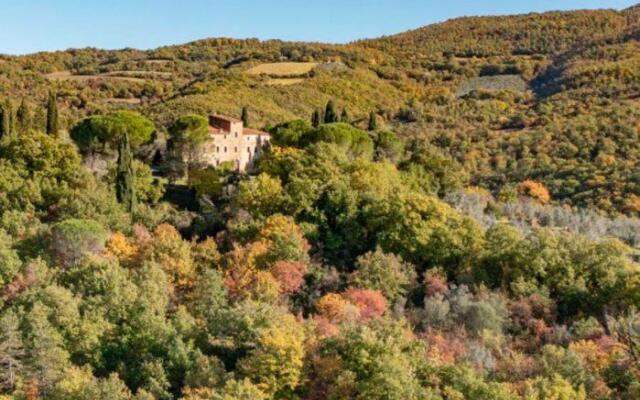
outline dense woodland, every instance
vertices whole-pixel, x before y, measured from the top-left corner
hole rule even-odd
[[[632,400],[640,398],[640,55],[640,10],[592,11],[458,19],[393,36],[341,45],[211,39],[148,51],[83,49],[0,59],[0,399],[227,400],[296,399],[465,400]],[[207,167],[203,153],[208,134],[206,116],[214,111],[243,118],[247,125],[270,131],[272,143],[248,172],[240,173],[227,166]],[[306,73],[290,75],[248,74],[249,67],[280,61],[318,63]]]

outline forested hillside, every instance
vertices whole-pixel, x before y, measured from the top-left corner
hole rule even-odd
[[[210,39],[147,51],[86,49],[0,57],[0,400],[268,400],[364,399],[383,400],[636,400],[640,392],[640,8],[619,11],[587,11],[457,19],[397,35],[340,45],[225,39]],[[209,135],[207,116],[213,112],[239,117],[250,127],[268,130],[272,138],[250,170],[241,173],[225,163],[213,167],[205,156]]]

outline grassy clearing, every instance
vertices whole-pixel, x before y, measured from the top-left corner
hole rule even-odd
[[[498,75],[496,76],[488,76],[473,78],[463,83],[458,89],[457,96],[463,96],[475,90],[498,91],[505,90],[509,90],[517,92],[523,92],[527,90],[528,86],[526,81],[520,75]]]
[[[266,81],[266,85],[273,86],[286,86],[298,84],[302,83],[306,80],[305,79],[299,78],[279,78],[275,79],[270,79]]]
[[[248,74],[255,75],[259,75],[263,74],[271,76],[289,76],[306,74],[313,70],[318,64],[314,62],[283,62],[281,63],[270,63],[260,64],[253,67],[246,71]]]
[[[138,105],[142,103],[141,99],[137,98],[107,98],[109,99],[105,99],[105,103],[113,104],[134,105]]]

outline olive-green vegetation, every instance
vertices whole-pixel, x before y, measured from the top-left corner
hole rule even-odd
[[[455,20],[403,34],[343,46],[249,40],[213,39],[148,51],[88,49],[5,58],[0,63],[1,116],[0,133],[0,400],[336,399],[433,400],[637,399],[640,395],[640,219],[637,51],[638,9]],[[205,163],[203,155],[211,145],[206,115],[214,111],[234,115],[270,132],[272,139],[246,173]],[[273,77],[246,73],[253,66],[286,60],[315,66],[294,78],[303,82],[286,86],[266,84]],[[523,92],[501,79],[471,79],[518,74],[531,88]]]
[[[547,185],[554,201],[573,205],[594,206],[607,212],[638,213],[639,203],[637,119],[639,20],[637,8],[623,10],[556,12],[508,17],[474,17],[457,19],[392,36],[341,45],[254,40],[210,39],[146,51],[129,49],[113,51],[85,49],[2,58],[0,65],[0,95],[4,97],[3,106],[12,116],[23,98],[27,108],[39,110],[48,101],[47,114],[33,117],[30,126],[52,132],[54,121],[63,129],[70,129],[80,117],[121,109],[135,109],[152,118],[163,132],[179,117],[189,113],[204,115],[213,112],[248,117],[251,109],[251,125],[259,128],[314,115],[314,127],[322,122],[348,122],[373,131],[381,124],[398,127],[398,135],[416,137],[442,148],[462,164],[474,183],[494,191],[506,183],[516,184],[528,178]],[[294,85],[271,85],[270,81],[284,76],[247,73],[254,68],[284,61],[290,66],[298,62],[305,71],[284,77],[301,80]],[[3,118],[2,132],[21,128],[14,118]],[[348,121],[343,121],[342,109],[348,113]],[[138,138],[130,136],[134,149]]]

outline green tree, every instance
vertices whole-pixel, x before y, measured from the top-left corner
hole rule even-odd
[[[242,108],[241,115],[241,119],[245,127],[249,127],[250,125],[250,119],[249,110],[247,106],[245,106]]]
[[[12,133],[12,113],[13,113],[11,105],[9,102],[5,102],[4,104],[0,105],[0,118],[1,116],[0,125],[0,137],[7,136]]]
[[[54,311],[49,309],[41,303],[36,302],[26,317],[25,326],[26,341],[25,346],[27,356],[25,362],[30,380],[37,385],[40,392],[46,397],[46,393],[53,387],[53,385],[64,377],[64,373],[69,364],[69,354],[64,348],[64,339],[60,333],[55,329],[49,321],[49,315]]]
[[[169,131],[171,136],[170,151],[176,155],[173,158],[175,162],[183,165],[181,169],[185,171],[188,183],[191,184],[191,179],[194,171],[203,166],[204,146],[210,139],[208,131],[208,121],[203,117],[196,115],[187,115],[179,118],[170,126]]]
[[[322,125],[303,136],[301,142],[304,147],[312,143],[323,142],[334,143],[347,152],[349,156],[355,157],[372,158],[374,150],[374,143],[367,133],[348,124],[342,123],[331,123]]]
[[[15,387],[17,377],[22,373],[23,364],[25,353],[17,316],[11,311],[6,311],[0,318],[0,393],[3,389],[9,391]]]
[[[88,253],[100,253],[104,248],[107,236],[105,229],[97,222],[93,220],[69,219],[58,223],[53,226],[51,236],[51,250],[55,260],[63,267],[69,267],[81,260],[84,255]]]
[[[588,398],[583,386],[575,390],[571,383],[559,375],[555,374],[551,378],[539,377],[528,381],[525,389],[524,400],[544,400],[551,399],[574,400],[585,400]]]
[[[117,199],[125,208],[129,213],[133,213],[136,207],[137,200],[136,193],[135,173],[133,167],[133,159],[130,148],[128,135],[126,133],[121,141],[118,152],[117,168],[115,186]]]
[[[31,113],[29,108],[27,104],[24,99],[23,99],[16,113],[17,124],[17,128],[19,132],[25,132],[29,130],[31,126],[32,121],[31,120]]]
[[[370,252],[363,255],[357,259],[356,270],[350,277],[349,281],[351,286],[364,289],[379,290],[388,300],[393,301],[398,300],[404,296],[414,282],[416,276],[413,265],[406,263],[399,257],[393,254],[386,254],[378,247],[374,252]]]
[[[414,192],[391,193],[389,198],[373,205],[369,216],[370,228],[377,232],[378,242],[385,251],[394,253],[422,268],[440,266],[445,268],[453,276],[466,273],[476,254],[483,246],[482,233],[477,223],[469,217],[462,215],[445,203],[434,197]]]
[[[404,143],[398,138],[396,134],[390,131],[385,130],[375,133],[375,159],[378,161],[387,160],[393,163],[398,163],[402,158],[404,151]]]
[[[421,350],[420,346],[407,331],[407,327],[403,323],[382,318],[376,320],[368,326],[354,325],[345,326],[338,335],[322,342],[320,352],[322,357],[313,376],[325,384],[317,385],[311,384],[315,389],[313,398],[344,399],[415,400],[424,399],[426,393],[422,386],[418,372]],[[322,369],[321,367],[328,364],[322,360],[335,360],[332,365],[340,365],[339,368]]]
[[[469,178],[467,171],[453,158],[438,148],[423,141],[413,140],[408,147],[409,159],[400,164],[400,168],[407,171],[420,182],[419,185],[426,188],[426,190],[442,196],[464,186]]]
[[[82,151],[89,152],[93,152],[97,151],[108,152],[116,150],[121,140],[125,134],[129,136],[130,145],[132,150],[136,151],[140,146],[148,143],[153,139],[153,135],[155,131],[155,125],[150,120],[138,113],[129,111],[117,111],[108,114],[92,116],[81,121],[72,128],[71,133],[71,137]]]
[[[280,146],[291,146],[296,147],[300,146],[302,137],[313,129],[309,122],[304,120],[293,120],[277,125],[270,130],[270,135],[271,133],[273,143]]]
[[[13,247],[16,242],[9,234],[0,228],[0,286],[8,285],[18,272],[22,263],[16,251]]]
[[[321,124],[322,116],[321,118],[321,113],[320,111],[316,109],[313,113],[311,118],[311,122],[313,127],[316,128]]]
[[[59,118],[57,102],[57,95],[52,91],[50,91],[48,96],[47,107],[46,133],[50,135],[56,135],[59,130]]]
[[[374,111],[370,112],[368,122],[368,131],[373,131],[377,130],[378,126],[377,121],[377,117]]]
[[[249,212],[255,217],[264,218],[269,216],[281,210],[284,202],[284,192],[281,183],[278,178],[275,178],[263,173],[249,180],[240,182],[237,192],[233,200],[233,204],[236,209],[243,209]]]
[[[324,118],[324,123],[327,123],[326,124],[339,122],[338,114],[337,114],[333,100],[330,100],[327,104],[325,109]]]

